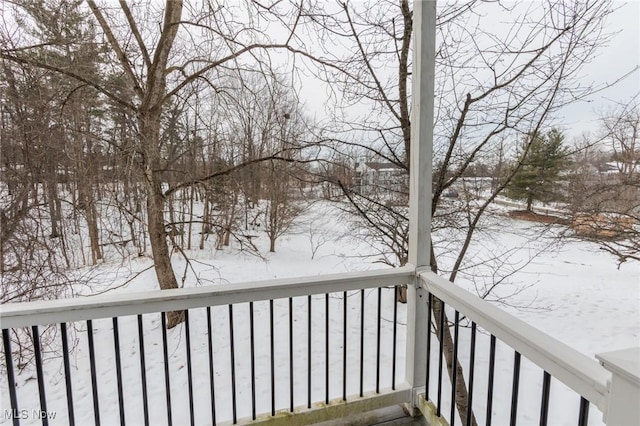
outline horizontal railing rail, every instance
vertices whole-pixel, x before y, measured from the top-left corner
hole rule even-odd
[[[476,323],[560,381],[590,401],[601,410],[605,409],[608,384],[611,374],[594,359],[590,358],[567,345],[495,306],[481,299],[458,286],[453,285],[445,279],[431,272],[422,272],[419,277],[429,292]]]
[[[414,267],[407,265],[398,268],[324,275],[312,277],[278,279],[212,286],[100,295],[68,299],[5,304],[0,306],[0,323],[2,328],[16,328],[44,324],[76,321],[159,312],[164,312],[275,299],[402,285],[412,282],[415,271]]]

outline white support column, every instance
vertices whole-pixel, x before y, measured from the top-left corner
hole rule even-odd
[[[612,373],[606,409],[604,413],[604,420],[607,426],[613,426],[640,425],[640,347],[599,354],[596,357],[604,367]]]
[[[435,42],[436,4],[435,0],[422,1],[418,0],[414,2],[413,17],[413,36],[412,107],[410,167],[410,181],[409,246],[408,261],[418,269],[428,268],[430,264],[432,173],[435,57]],[[423,391],[426,374],[426,326],[428,316],[425,291],[419,287],[417,276],[414,285],[408,286],[407,297],[407,333],[406,380],[413,390],[412,407],[416,407],[418,401],[417,394]]]

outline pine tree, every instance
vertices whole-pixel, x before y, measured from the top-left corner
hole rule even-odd
[[[517,165],[518,169],[507,189],[507,194],[510,198],[527,200],[527,211],[531,211],[533,200],[546,202],[558,199],[558,189],[561,172],[567,168],[569,161],[568,149],[564,145],[564,134],[558,129],[552,129],[544,135],[532,135],[533,140],[530,145],[528,150],[524,149],[519,155]]]

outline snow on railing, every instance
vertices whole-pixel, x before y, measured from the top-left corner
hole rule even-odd
[[[0,310],[5,366],[0,423],[85,424],[203,424],[265,420],[285,423],[295,414],[297,424],[309,424],[410,401],[411,390],[404,381],[405,306],[397,302],[397,287],[414,281],[414,267],[207,287],[97,296],[93,297],[2,305]],[[33,365],[15,365],[11,355],[17,332],[33,343]],[[165,312],[185,311],[185,322],[168,331]],[[46,350],[40,343],[45,327],[54,337]]]

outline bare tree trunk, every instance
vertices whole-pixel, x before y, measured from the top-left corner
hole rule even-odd
[[[237,204],[238,200],[238,189],[234,188],[232,203],[230,207],[230,211],[227,214],[224,232],[223,245],[229,247],[232,228],[235,221]]]
[[[407,285],[403,285],[398,288],[397,296],[396,298],[398,303],[407,303]]]
[[[273,253],[275,252],[275,247],[276,239],[270,236],[270,247],[269,251]]]
[[[195,188],[192,186],[190,190],[189,209],[189,218],[187,232],[187,249],[191,251],[192,239],[192,228],[194,213],[193,207],[194,205],[194,198],[196,195]]]
[[[205,194],[203,200],[203,222],[200,241],[199,247],[202,251],[204,248],[204,244],[208,234],[210,233],[211,226],[210,225],[210,219],[211,221],[210,212],[209,192],[205,187]]]
[[[97,224],[97,213],[95,205],[95,201],[92,193],[91,188],[87,188],[87,184],[83,182],[79,182],[80,201],[84,207],[90,242],[92,264],[94,265],[103,257],[99,242],[99,234]]]
[[[148,230],[156,274],[160,288],[163,289],[174,289],[179,287],[171,264],[171,258],[166,238],[166,234],[164,216],[164,198],[161,185],[157,174],[151,172],[151,181],[149,185],[147,197]],[[173,328],[184,320],[184,312],[167,312],[167,328]]]
[[[177,196],[172,195],[166,200],[166,204],[168,208],[169,217],[168,218],[169,222],[168,227],[169,227],[168,231],[168,235],[171,241],[173,247],[179,246],[179,244],[176,240],[180,233],[178,227],[177,228],[176,223],[175,203]]]
[[[51,225],[51,229],[50,238],[56,238],[60,236],[58,228],[60,217],[59,210],[60,202],[58,197],[56,172],[54,167],[47,177],[46,185],[47,189],[47,198],[50,216]]]
[[[461,423],[466,426],[468,417],[468,391],[463,372],[463,368],[458,358],[455,366],[456,370],[455,386],[456,388],[456,407],[461,419]],[[450,328],[448,324],[448,320],[445,313],[443,325],[443,351],[447,367],[447,371],[451,382],[453,383],[453,362],[454,346]],[[432,305],[433,318],[439,319],[443,308],[443,303],[439,300],[434,298],[434,302]],[[477,426],[475,415],[471,409],[471,420],[470,425]],[[440,336],[439,329],[439,321],[434,321],[436,329],[436,336]]]
[[[278,204],[277,200],[273,199],[269,201],[268,212],[268,217],[265,218],[265,222],[269,227],[267,231],[270,241],[270,252],[275,252],[275,245],[278,235],[279,223],[279,219]],[[270,190],[273,192],[277,191],[275,187]]]
[[[87,220],[89,231],[90,241],[92,253],[92,259],[94,264],[95,264],[104,257],[99,243],[99,236],[97,224],[97,213],[93,196],[91,196],[90,203],[88,207],[87,214]]]
[[[81,204],[84,208],[90,243],[90,247],[92,263],[94,265],[103,258],[102,252],[99,241],[98,220],[94,191],[98,185],[94,185],[97,171],[93,159],[94,152],[92,143],[90,137],[86,141],[86,153],[84,152],[85,142],[83,137],[75,137],[76,152],[75,167],[78,178],[77,183],[78,191]],[[78,128],[78,135],[84,130],[88,132],[90,124],[88,119],[84,120],[82,114],[87,112],[75,110],[74,119],[75,124]]]

